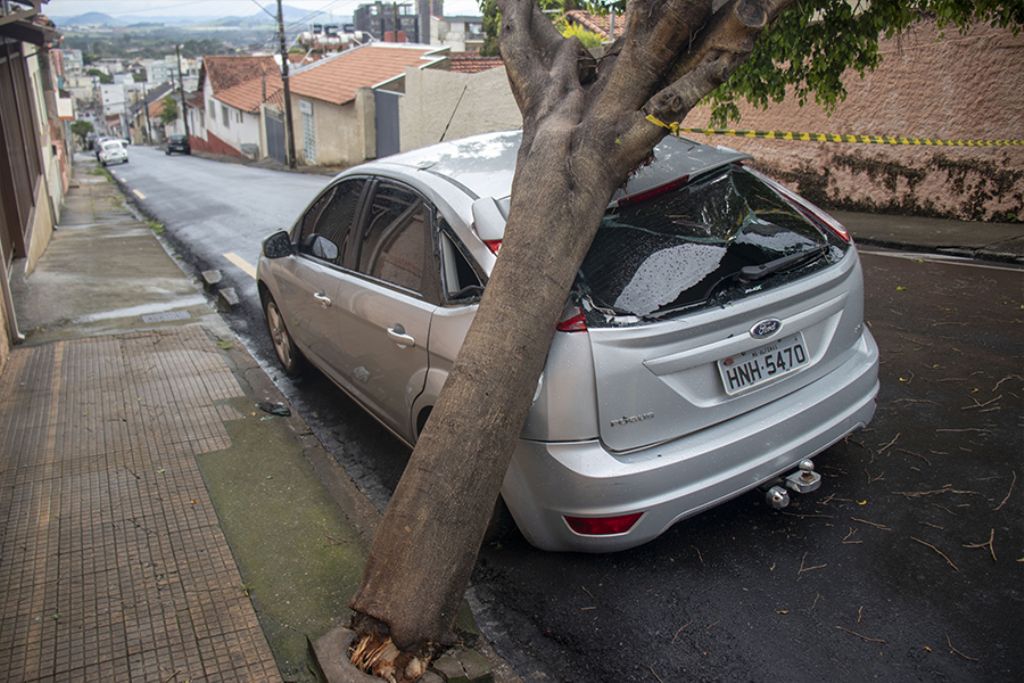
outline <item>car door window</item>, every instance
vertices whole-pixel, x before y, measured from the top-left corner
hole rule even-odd
[[[341,182],[317,199],[303,218],[299,243],[300,252],[337,265],[342,265],[346,259],[346,250],[349,243],[348,234],[357,220],[360,201],[366,183],[365,179],[353,179]]]
[[[360,272],[393,285],[425,295],[433,294],[433,277],[425,277],[434,261],[431,234],[431,217],[432,209],[428,203],[411,190],[390,182],[381,182],[378,186],[372,203],[358,258],[358,268]]]

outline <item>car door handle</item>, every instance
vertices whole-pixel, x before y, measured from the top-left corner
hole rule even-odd
[[[392,341],[402,348],[413,346],[415,346],[415,339],[410,335],[406,334],[404,327],[400,324],[396,324],[396,325],[387,329],[387,334]]]
[[[315,292],[313,296],[316,300],[322,307],[327,308],[332,305],[332,300],[327,296],[323,293],[319,292]]]

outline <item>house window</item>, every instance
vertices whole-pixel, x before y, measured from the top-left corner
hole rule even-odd
[[[315,126],[313,114],[313,106],[311,102],[304,100],[300,100],[299,107],[302,116],[303,134],[303,150],[306,164],[313,165],[316,163],[316,141]]]
[[[226,105],[222,104],[221,106],[222,112],[222,121],[225,128],[229,128],[230,126],[229,112]]]
[[[213,100],[209,100],[209,114],[212,119],[216,119],[216,104]]]
[[[237,110],[237,122],[242,124],[243,120],[243,114],[241,110]]]

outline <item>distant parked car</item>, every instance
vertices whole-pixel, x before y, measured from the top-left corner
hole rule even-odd
[[[99,155],[99,161],[103,166],[107,166],[113,163],[128,163],[128,152],[122,141],[118,140],[108,140],[102,143]]]
[[[625,549],[656,538],[676,522],[762,485],[773,508],[785,507],[792,492],[814,491],[821,481],[810,459],[872,419],[878,387],[879,351],[863,319],[863,276],[849,232],[822,210],[744,164],[745,154],[669,137],[656,148],[653,163],[638,170],[614,196],[581,269],[552,342],[525,426],[505,478],[501,495],[526,539],[541,549],[601,552]],[[498,257],[504,234],[520,133],[499,133],[437,145],[360,165],[341,173],[312,202],[291,228],[266,238],[256,277],[273,345],[283,369],[294,375],[306,358],[408,445],[416,441],[442,389]]]
[[[174,152],[176,152],[188,155],[191,153],[190,146],[186,135],[176,134],[169,137],[165,150],[165,154],[170,155]]]
[[[108,141],[114,140],[114,138],[107,136],[98,136],[94,142],[93,149],[96,159],[100,161],[100,153],[101,153],[103,144]]]

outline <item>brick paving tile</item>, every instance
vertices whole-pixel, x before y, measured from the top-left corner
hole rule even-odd
[[[239,385],[203,330],[195,326],[175,330],[76,340],[14,350],[0,383],[0,681],[277,681],[280,677],[203,482],[194,456],[231,445],[223,423],[238,413],[221,402],[242,395]]]

